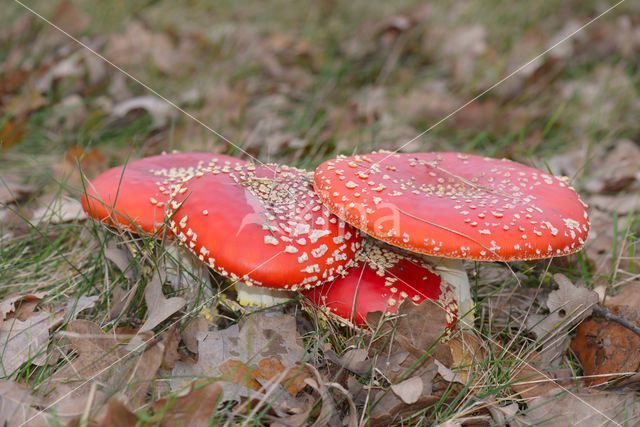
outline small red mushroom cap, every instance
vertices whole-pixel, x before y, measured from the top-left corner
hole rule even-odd
[[[173,211],[184,198],[184,193],[177,189],[173,195],[167,193],[166,188],[162,186],[160,177],[152,171],[159,170],[179,172],[209,162],[212,157],[210,153],[179,153],[158,155],[134,161],[125,165],[106,170],[86,184],[86,191],[81,200],[82,205],[87,214],[110,225],[121,225],[133,231],[157,232],[162,228],[168,213]],[[216,155],[222,161],[228,161],[238,165],[246,162],[228,156]]]
[[[567,255],[580,250],[586,241],[590,229],[585,206],[566,181],[537,169],[511,161],[449,152],[417,153],[397,154],[380,152],[330,160],[320,165],[315,172],[315,186],[321,200],[332,212],[369,235],[393,245],[415,252],[442,257],[476,260],[502,261],[535,259]]]
[[[446,311],[449,329],[454,324],[458,314],[458,309],[451,286],[440,277],[426,261],[417,256],[412,256],[392,247],[368,238],[363,245],[363,250],[356,255],[357,264],[345,276],[302,293],[315,306],[319,307],[326,313],[334,316],[348,324],[361,326],[365,324],[367,313],[378,311],[388,314],[396,314],[401,303],[406,299],[415,304],[420,304],[427,300],[434,301]]]
[[[344,274],[360,245],[360,237],[356,231],[322,206],[313,188],[310,173],[286,166],[269,165],[257,166],[231,157],[201,153],[184,153],[157,156],[130,163],[125,169],[117,168],[104,173],[91,182],[83,202],[86,211],[95,218],[137,226],[147,231],[155,231],[166,221],[173,235],[202,261],[221,274],[251,285],[294,290],[311,287]]]

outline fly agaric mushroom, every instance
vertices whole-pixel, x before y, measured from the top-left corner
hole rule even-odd
[[[207,153],[174,153],[169,155],[162,155],[144,158],[119,167],[112,168],[102,173],[89,182],[81,200],[84,210],[92,217],[110,225],[120,225],[132,231],[143,231],[149,233],[154,233],[161,230],[167,218],[168,213],[174,211],[185,198],[184,191],[179,188],[172,194],[167,194],[167,188],[158,184],[159,178],[150,171],[173,168],[175,171],[192,168],[196,165],[211,161],[212,155]],[[239,160],[229,156],[217,155],[218,161],[242,164]]]
[[[236,281],[239,302],[244,305],[274,305],[289,297],[289,291],[311,288],[345,273],[360,245],[360,238],[357,232],[322,206],[313,189],[310,175],[305,171],[285,166],[270,165],[258,166],[225,156],[197,153],[185,153],[152,157],[133,162],[124,169],[118,168],[106,172],[91,183],[91,191],[84,200],[85,209],[92,216],[128,224],[132,223],[148,231],[158,230],[159,224],[166,222],[173,235],[197,257],[215,271]]]
[[[458,311],[452,288],[449,283],[450,278],[446,273],[442,274],[435,271],[431,265],[422,257],[412,255],[373,239],[365,239],[362,250],[356,254],[356,265],[350,269],[347,275],[301,293],[310,301],[312,306],[319,307],[324,312],[349,326],[362,326],[366,324],[366,317],[369,312],[380,311],[387,315],[396,314],[401,303],[406,300],[418,305],[428,300],[435,301],[447,314],[447,329],[453,328]]]
[[[320,198],[330,211],[357,228],[377,239],[407,250],[436,257],[450,258],[448,269],[456,269],[461,280],[454,284],[461,316],[473,307],[467,278],[461,260],[494,261],[528,260],[568,255],[581,249],[587,239],[589,224],[585,206],[566,181],[534,168],[510,161],[446,152],[397,154],[378,152],[367,155],[343,156],[324,162],[315,171],[315,187]]]

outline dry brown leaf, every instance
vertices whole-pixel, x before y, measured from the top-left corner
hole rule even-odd
[[[551,374],[541,369],[536,367],[538,359],[534,356],[533,358],[518,363],[517,367],[512,371],[511,376],[512,381],[511,388],[525,400],[530,400],[540,396],[547,395],[554,391],[560,391],[561,387],[557,384]]]
[[[193,353],[198,353],[198,341],[197,337],[200,332],[205,332],[209,330],[210,324],[209,320],[204,316],[199,314],[199,315],[189,321],[189,322],[181,333],[181,337],[187,349]]]
[[[69,347],[78,353],[78,357],[72,360],[56,372],[52,379],[54,383],[63,383],[80,386],[76,394],[87,394],[91,384],[91,380],[100,381],[107,383],[117,378],[114,372],[123,373],[123,365],[127,354],[113,334],[105,334],[96,323],[86,320],[75,320],[68,324],[64,335],[69,343]]]
[[[571,327],[579,323],[591,314],[594,305],[598,303],[598,294],[591,290],[576,286],[567,278],[563,275],[558,273],[553,276],[558,285],[558,289],[550,293],[546,303],[550,313],[546,315],[530,315],[527,319],[527,327],[544,345],[543,359],[550,362],[563,354],[569,346],[570,340],[567,334]]]
[[[297,364],[288,368],[283,365],[279,358],[275,357],[269,357],[260,360],[258,364],[258,368],[253,370],[252,374],[254,379],[264,379],[270,381],[278,380],[283,385],[285,389],[290,395],[295,396],[303,390],[306,386],[305,379],[313,377],[313,372],[310,371],[306,364]],[[287,371],[281,378],[280,375],[286,370]]]
[[[116,395],[108,400],[99,413],[94,420],[96,427],[135,427],[138,421],[138,419],[134,413],[130,411],[128,408]]]
[[[77,35],[87,29],[90,23],[90,17],[85,12],[80,9],[69,0],[62,0],[57,6],[52,17],[52,21],[66,32],[75,35]]]
[[[36,189],[33,185],[23,184],[17,176],[3,173],[0,177],[0,205],[4,204],[8,204],[20,199],[33,193]],[[2,131],[0,131],[0,139],[4,144],[4,140],[2,137]]]
[[[163,100],[154,96],[142,96],[140,97],[132,98],[119,103],[114,106],[111,113],[114,118],[122,118],[133,111],[142,110],[146,111],[150,116],[152,120],[152,124],[153,128],[162,128],[169,124],[171,120],[177,117],[177,109]]]
[[[640,353],[638,349],[640,345],[640,337],[628,329],[617,323],[595,317],[584,321],[578,326],[575,337],[571,343],[571,348],[576,354],[582,366],[585,376],[597,375],[597,377],[584,379],[587,385],[596,385],[619,379],[621,374],[637,371],[640,366]]]
[[[153,345],[145,350],[138,359],[131,373],[128,388],[125,394],[129,399],[129,403],[132,408],[137,408],[145,402],[152,382],[155,378],[158,370],[161,366],[165,349],[164,344],[160,342]]]
[[[162,368],[170,370],[174,368],[176,363],[180,358],[178,351],[180,340],[180,335],[178,327],[178,324],[174,324],[164,333],[162,338],[162,342],[164,346],[164,353],[162,357]]]
[[[26,123],[26,118],[14,118],[6,121],[0,129],[0,148],[5,149],[19,143],[25,135],[27,130]],[[7,197],[2,194],[5,190],[0,190],[0,197]]]
[[[328,426],[342,426],[355,427],[358,425],[357,412],[353,401],[347,390],[337,383],[326,383],[317,369],[309,364],[305,365],[313,374],[313,378],[309,378],[305,379],[305,383],[315,390],[319,395],[321,399],[321,408],[318,416],[312,425],[313,427]],[[330,391],[331,389],[341,394],[344,399],[348,402],[349,410],[346,416],[338,413],[335,400]]]
[[[186,304],[186,300],[181,297],[176,297],[166,298],[162,291],[162,282],[158,274],[153,274],[153,278],[149,282],[145,290],[145,301],[147,308],[147,318],[140,328],[140,332],[152,331],[157,326],[172,315],[178,311]]]
[[[222,387],[217,383],[211,383],[203,386],[194,382],[186,396],[164,398],[153,403],[152,407],[156,413],[165,413],[159,424],[162,427],[184,426],[197,427],[208,427],[217,409],[218,404],[223,394]]]
[[[640,163],[640,147],[637,143],[624,139],[615,142],[610,150],[603,156],[594,159],[595,165],[585,186],[588,191],[592,193],[617,193],[630,187],[639,180],[638,171],[638,166]]]
[[[182,54],[166,34],[152,31],[141,22],[137,20],[131,20],[123,32],[111,34],[107,44],[108,48],[105,55],[110,60],[120,66],[144,66],[151,62],[163,73],[170,74],[180,70],[184,65]]]
[[[635,393],[624,393],[606,392],[593,390],[580,392],[566,393],[554,393],[537,398],[529,404],[529,408],[524,415],[518,418],[529,425],[550,425],[565,426],[572,425],[584,427],[592,427],[631,425],[635,425],[640,417],[640,404]]]
[[[19,293],[6,296],[0,303],[0,328],[2,325],[3,321],[13,314],[24,304],[32,305],[32,303],[39,303],[47,294],[47,292],[36,292],[32,293]],[[26,320],[23,316],[12,315],[21,320]]]
[[[47,357],[46,350],[49,339],[49,330],[54,327],[60,324],[64,316],[62,313],[51,313],[44,311],[40,311],[35,313],[23,321],[16,318],[5,320],[0,327],[0,344],[2,347],[2,352],[0,356],[0,374],[3,376],[9,376],[24,363],[29,362],[37,365],[42,366],[46,363]]]
[[[220,371],[222,380],[245,386],[246,387],[256,391],[261,389],[261,384],[254,379],[254,373],[252,369],[244,363],[238,360],[229,359],[218,365],[218,370]]]
[[[39,202],[40,206],[33,212],[32,221],[35,224],[45,223],[55,224],[59,224],[76,220],[85,220],[87,217],[79,201],[75,199],[65,196],[52,198],[45,196],[45,198]]]
[[[412,303],[402,302],[396,319],[387,319],[380,312],[368,313],[367,322],[375,333],[383,338],[393,337],[394,341],[407,351],[418,357],[424,356],[426,350],[440,342],[445,333],[446,313],[444,309],[436,303],[428,299],[424,303],[416,305]]]
[[[35,408],[41,404],[39,399],[35,397],[23,386],[13,381],[7,380],[0,380],[0,425],[9,427],[25,425],[32,426],[43,426],[48,424],[45,415]]]
[[[94,307],[100,296],[96,295],[88,296],[82,294],[79,298],[75,299],[69,299],[66,306],[67,319],[71,320],[76,318],[79,313],[83,311]]]
[[[132,262],[132,256],[130,252],[126,247],[118,246],[112,243],[109,243],[104,251],[105,258],[114,263],[120,272],[122,272],[126,278],[130,280],[134,278],[136,272]]]
[[[429,407],[438,402],[440,398],[436,396],[426,395],[421,395],[417,401],[410,405],[405,404],[402,400],[389,391],[380,391],[374,394],[373,399],[374,403],[366,425],[375,426],[385,426],[394,425],[401,422],[402,418],[415,412]]]
[[[617,374],[637,371],[640,367],[640,354],[638,350],[640,346],[640,337],[632,331],[617,323],[596,317],[592,317],[581,323],[577,329],[571,347],[576,353],[582,365],[585,375],[602,375],[604,376],[586,379],[586,383],[593,385],[601,384],[619,378]],[[629,283],[617,295],[606,298],[605,305],[613,314],[621,316],[632,324],[640,325],[640,282]]]
[[[399,398],[406,404],[413,404],[417,402],[419,398],[423,395],[424,387],[423,380],[419,377],[412,377],[399,383],[391,385],[391,389],[395,395]]]
[[[353,348],[348,350],[340,357],[339,357],[331,350],[324,352],[325,356],[335,364],[358,375],[365,375],[371,371],[373,361],[367,359],[369,358],[367,350],[358,348]]]
[[[466,384],[470,377],[471,379],[478,369],[483,369],[482,364],[486,356],[486,351],[480,338],[471,332],[467,331],[460,331],[457,335],[447,342],[452,356],[451,370],[455,372],[459,377],[462,384]]]

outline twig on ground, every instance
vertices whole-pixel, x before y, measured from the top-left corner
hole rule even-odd
[[[596,304],[593,308],[593,314],[604,319],[615,322],[632,331],[640,337],[640,327],[633,324],[623,317],[615,314],[610,311],[605,307]]]

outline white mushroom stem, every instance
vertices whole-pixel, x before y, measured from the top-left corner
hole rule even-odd
[[[264,307],[269,307],[285,303],[295,296],[295,292],[282,290],[278,290],[264,287],[254,286],[250,286],[241,282],[235,283],[238,303],[243,306]]]
[[[456,300],[458,305],[458,318],[462,325],[466,327],[473,327],[474,319],[474,303],[471,296],[469,280],[462,260],[426,256],[430,260],[435,267],[436,272],[440,275],[442,279],[450,284],[454,291]]]

